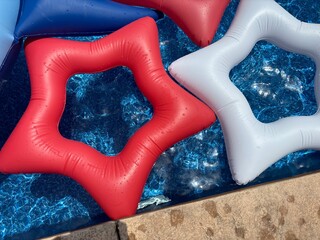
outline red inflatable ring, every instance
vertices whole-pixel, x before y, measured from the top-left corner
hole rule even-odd
[[[156,9],[163,12],[171,18],[188,36],[194,43],[202,47],[209,45],[212,41],[220,23],[222,17],[226,8],[230,2],[230,0],[165,0],[115,0],[115,1],[126,4],[142,6]]]
[[[211,125],[215,119],[213,112],[204,104],[177,85],[167,74],[162,64],[159,47],[157,28],[153,19],[147,17],[130,24],[110,35],[92,43],[50,38],[31,40],[26,41],[25,51],[31,80],[31,100],[24,114],[0,152],[0,171],[6,173],[54,173],[69,176],[81,184],[92,196],[103,209],[107,215],[114,219],[131,215],[135,213],[147,178],[152,167],[160,154],[175,143]],[[137,131],[128,142],[120,154],[113,156],[106,156],[83,143],[67,139],[61,136],[58,130],[59,122],[65,106],[66,96],[66,84],[70,76],[79,73],[90,73],[104,71],[120,65],[128,66],[133,72],[137,85],[153,106],[154,112],[153,118]]]

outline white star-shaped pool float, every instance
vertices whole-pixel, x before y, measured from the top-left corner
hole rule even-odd
[[[272,43],[285,50],[309,56],[314,60],[318,68],[320,63],[320,25],[301,22],[290,14],[273,0],[242,0],[238,7],[236,15],[226,35],[219,41],[207,47],[179,59],[170,65],[169,70],[172,76],[179,82],[206,103],[215,111],[221,123],[226,146],[229,165],[234,179],[239,184],[246,184],[254,179],[271,165],[289,153],[304,149],[320,150],[320,122],[319,109],[313,116],[296,116],[283,118],[271,123],[263,123],[256,119],[248,102],[240,90],[230,81],[229,74],[231,69],[245,59],[258,41],[265,40]],[[314,82],[316,99],[318,106],[320,101],[319,76],[319,68],[317,69]]]

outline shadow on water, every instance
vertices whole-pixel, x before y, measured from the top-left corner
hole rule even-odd
[[[0,173],[0,187],[1,185],[9,176],[8,174],[4,174]]]
[[[34,197],[39,199],[44,197],[50,202],[54,202],[63,201],[64,198],[72,198],[83,206],[90,216],[75,216],[68,220],[55,224],[50,224],[44,223],[39,227],[33,227],[29,230],[6,238],[7,239],[34,239],[51,236],[62,232],[71,231],[81,228],[90,226],[110,220],[92,198],[81,186],[71,179],[67,177],[53,174],[43,174],[33,182],[30,189]],[[42,214],[50,214],[50,209],[48,206],[48,212]]]
[[[90,217],[94,217],[102,212],[101,208],[97,205],[90,195],[75,181],[67,177],[54,174],[43,174],[33,182],[30,189],[34,197],[37,198],[45,197],[47,199],[51,202],[59,201],[65,197],[70,197],[75,199],[82,205],[83,205],[88,212]]]
[[[23,53],[21,53],[13,69],[12,73],[3,79],[0,80],[0,110],[1,114],[0,137],[0,150],[7,139],[10,135],[16,125],[21,117],[27,106],[28,102],[30,98],[30,85],[28,73]]]

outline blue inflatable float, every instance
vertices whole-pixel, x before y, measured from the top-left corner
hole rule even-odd
[[[2,0],[0,3],[0,80],[3,72],[5,72],[7,67],[9,66],[13,59],[12,59],[16,54],[20,48],[20,44],[14,39],[14,32],[19,12],[20,4],[20,0]],[[7,62],[7,64],[4,63]]]
[[[149,16],[156,20],[162,17],[161,13],[150,9],[129,6],[107,0],[47,0],[1,0],[0,6],[0,80],[12,65],[20,48],[21,42],[24,37],[37,36],[93,35],[98,34],[108,34],[124,26],[133,21],[142,17]]]

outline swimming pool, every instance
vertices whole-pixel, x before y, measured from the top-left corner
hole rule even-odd
[[[106,154],[115,154],[120,151],[131,134],[152,117],[152,108],[137,89],[130,73],[127,68],[119,68],[100,74],[74,76],[68,83],[67,106],[59,128],[65,137],[85,142]],[[108,220],[102,211],[82,188],[72,180],[58,175],[36,174],[21,175],[0,175],[0,233],[2,238],[31,239],[90,225]],[[316,111],[312,80],[315,73],[314,63],[308,58],[285,52],[270,44],[259,42],[248,58],[233,70],[230,75],[235,84],[244,92],[258,119],[264,122],[269,122],[285,116],[294,115],[310,115]],[[169,204],[190,200],[239,188],[232,180],[227,162],[223,139],[219,123],[215,123],[208,129],[177,144],[161,155],[150,175],[143,194],[143,200],[162,194],[172,200]],[[4,116],[0,131],[0,147],[4,143],[25,109],[30,95],[28,77],[24,57],[22,52],[11,76],[0,81],[1,110]],[[319,153],[311,151],[290,154],[275,164],[249,185],[251,185],[304,173],[320,168],[318,161]],[[166,68],[173,61],[188,53],[198,49],[190,41],[169,19],[165,18],[158,23],[163,61]],[[320,22],[319,2],[296,0],[289,1],[277,1],[292,14],[301,20],[312,22]],[[233,17],[238,1],[232,1],[226,12],[216,38],[221,38],[226,31]],[[88,40],[91,38],[81,38],[81,40]]]

